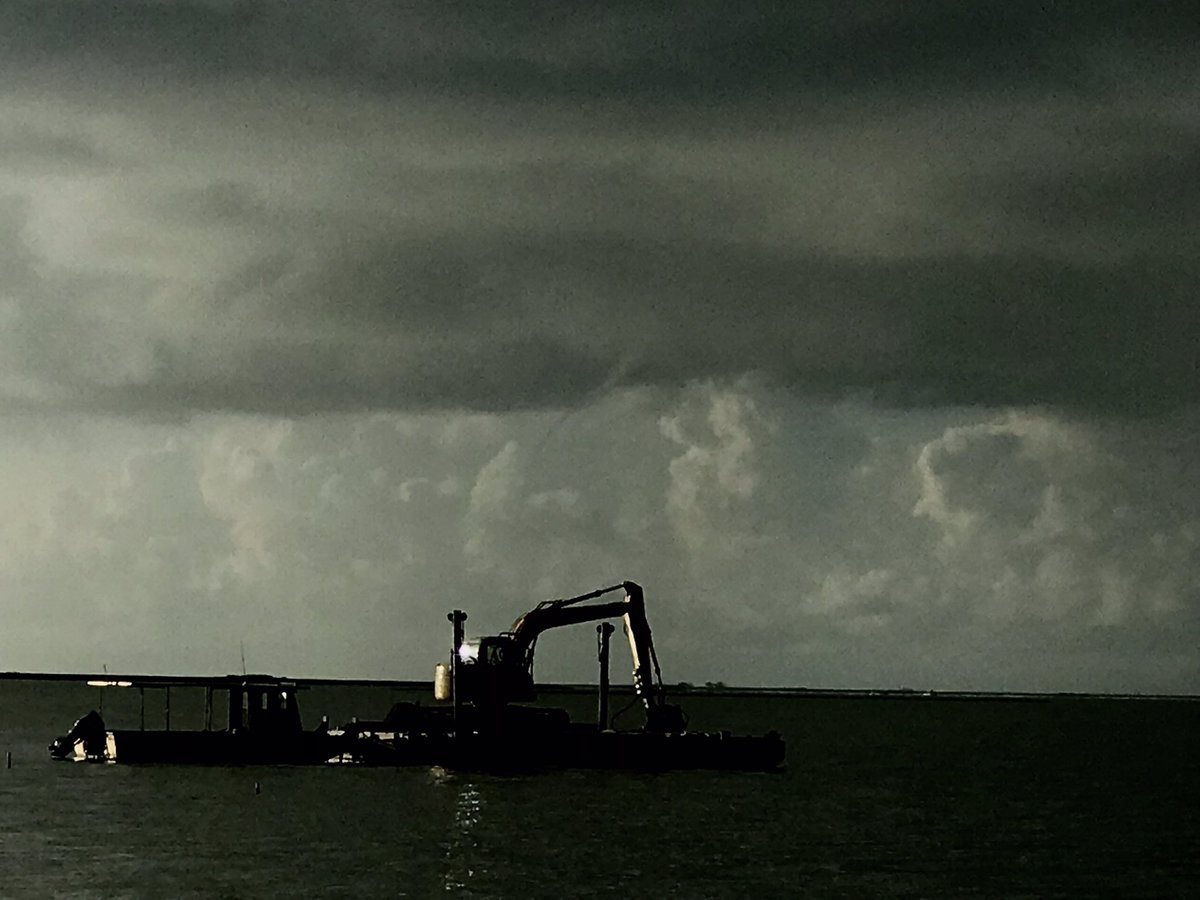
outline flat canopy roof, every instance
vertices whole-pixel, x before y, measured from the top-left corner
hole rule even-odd
[[[260,674],[213,676],[137,676],[106,674],[81,676],[90,687],[137,687],[141,688],[194,687],[218,688],[225,689],[251,687],[297,690],[305,688],[292,679]]]
[[[427,680],[309,677],[282,677],[265,674],[243,674],[186,676],[143,674],[125,674],[77,672],[26,672],[0,671],[0,681],[61,681],[104,682],[104,686],[138,686],[142,687],[191,686],[226,687],[243,683],[262,686],[285,684],[301,689],[319,686],[388,688],[400,690],[427,690],[430,684]]]

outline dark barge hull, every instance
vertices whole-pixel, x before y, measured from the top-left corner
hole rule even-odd
[[[345,752],[351,744],[337,736],[314,731],[266,739],[249,734],[234,734],[216,731],[163,731],[115,730],[109,732],[107,743],[112,757],[106,761],[139,764],[164,763],[206,765],[316,765],[325,763]]]
[[[345,761],[370,765],[436,765],[460,770],[522,771],[553,768],[618,769],[645,771],[695,769],[777,771],[784,763],[785,744],[778,734],[759,736],[735,736],[723,733],[700,733],[600,732],[582,725],[559,734],[518,735],[471,733],[456,737],[450,734],[394,735],[364,735],[348,753]]]

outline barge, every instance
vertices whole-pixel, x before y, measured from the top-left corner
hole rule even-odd
[[[452,611],[453,643],[449,662],[435,665],[434,694],[438,706],[398,703],[379,721],[351,723],[332,730],[325,722],[311,731],[302,726],[297,695],[301,682],[264,675],[205,678],[154,678],[94,679],[90,685],[137,688],[142,696],[141,728],[109,730],[98,712],[92,710],[49,746],[52,759],[118,763],[142,763],[436,766],[470,770],[521,771],[546,768],[778,770],[784,764],[785,744],[778,732],[756,735],[689,731],[683,709],[667,700],[646,616],[642,589],[634,582],[624,582],[579,596],[540,603],[501,634],[467,641],[463,635],[464,611]],[[572,722],[565,710],[523,705],[536,698],[532,664],[537,637],[547,629],[597,620],[599,678],[597,716],[595,722]],[[608,710],[608,660],[612,618],[622,618],[633,659],[633,687],[646,717],[642,728],[628,731],[615,731]],[[204,730],[170,730],[170,690],[182,686],[205,690]],[[144,719],[145,690],[166,689],[167,728],[147,731]],[[223,727],[213,728],[213,714],[224,699]],[[622,599],[589,603],[617,589],[623,591]]]

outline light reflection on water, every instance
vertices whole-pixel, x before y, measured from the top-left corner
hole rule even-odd
[[[445,892],[460,893],[469,889],[479,867],[479,875],[486,878],[487,872],[479,852],[480,839],[477,830],[482,818],[484,803],[478,786],[472,781],[458,778],[440,767],[434,767],[432,771],[434,783],[454,792],[453,820],[445,851],[445,872],[443,884]]]

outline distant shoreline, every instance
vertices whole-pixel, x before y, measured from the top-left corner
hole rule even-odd
[[[695,685],[680,683],[666,686],[667,693],[674,696],[765,697],[823,699],[850,699],[854,698],[975,701],[1142,700],[1200,702],[1200,695],[1135,693],[978,691],[855,688],[763,687],[729,686],[723,684]],[[159,684],[171,683],[183,686],[205,680],[207,676],[173,676],[94,673],[0,672],[0,681],[26,681],[85,682],[93,680],[124,681],[151,680]],[[321,686],[369,687],[419,691],[431,688],[431,681],[348,678],[287,678],[297,684],[310,687]],[[563,683],[548,683],[537,686],[546,693],[591,694],[598,690],[595,684]],[[633,695],[632,685],[621,684],[610,687],[612,694]]]

